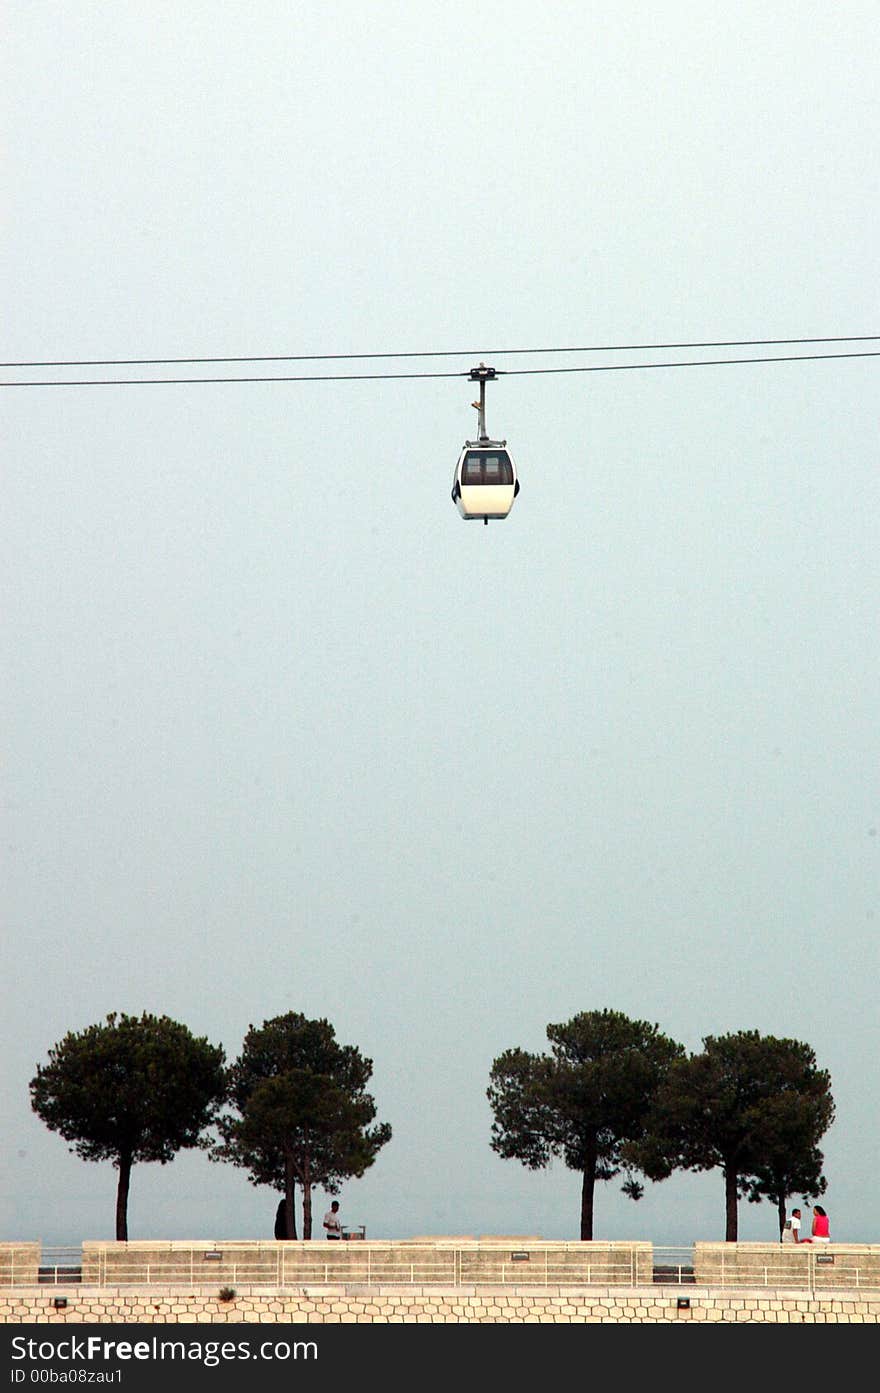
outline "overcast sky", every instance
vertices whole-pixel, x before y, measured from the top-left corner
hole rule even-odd
[[[880,343],[624,354],[610,346],[880,335],[880,12],[874,0],[524,4],[524,0],[46,3],[5,0],[3,89],[3,362],[447,352],[451,357],[131,368],[2,368],[2,380],[432,372],[362,381],[3,388],[3,860],[2,1237],[60,1243],[113,1237],[115,1169],[81,1161],[31,1113],[28,1082],[54,1043],[115,1011],[168,1013],[236,1057],[249,1026],[291,1010],[326,1019],[374,1062],[371,1091],[394,1136],[366,1176],[343,1187],[341,1217],[379,1239],[435,1234],[578,1236],[580,1179],[560,1163],[535,1175],[491,1152],[487,1086],[492,1060],[507,1048],[546,1049],[546,1024],[605,1006],[651,1022],[694,1051],[707,1035],[747,1029],[807,1041],[831,1076],[838,1117],[823,1142],[833,1238],[880,1242],[877,971],[880,885],[878,358],[543,374],[534,369],[880,349]],[[135,1167],[128,1213],[131,1238],[271,1237],[276,1198],[237,1170],[185,1153],[169,1166]],[[614,1182],[596,1188],[595,1235],[671,1245],[724,1237],[723,1179],[678,1175],[633,1204]],[[454,461],[477,422],[468,370],[481,359],[508,373],[487,389],[487,428],[508,440],[522,485],[510,517],[487,526],[461,520],[450,498]],[[774,1237],[773,1208],[740,1204],[740,1237]],[[593,355],[514,352],[598,345]]]

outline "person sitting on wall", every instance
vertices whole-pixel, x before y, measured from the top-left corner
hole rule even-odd
[[[830,1243],[829,1219],[827,1213],[820,1204],[813,1207],[813,1216],[811,1228],[811,1236],[800,1241],[804,1243]]]
[[[801,1212],[800,1208],[793,1208],[790,1217],[786,1222],[781,1237],[782,1244],[796,1244],[802,1241],[800,1238],[801,1216]]]

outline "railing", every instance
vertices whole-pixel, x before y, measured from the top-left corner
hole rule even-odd
[[[880,1245],[808,1245],[788,1246],[754,1243],[733,1244],[717,1243],[696,1243],[694,1254],[695,1281],[698,1285],[725,1288],[767,1288],[818,1291],[833,1289],[880,1289]]]
[[[464,1287],[485,1285],[553,1287],[666,1285],[670,1287],[795,1289],[811,1292],[831,1289],[880,1290],[880,1245],[836,1245],[792,1250],[775,1245],[698,1244],[686,1247],[588,1243],[508,1245],[471,1243],[422,1244],[367,1242],[340,1245],[312,1244],[264,1243],[237,1253],[235,1245],[168,1244],[168,1248],[128,1253],[125,1245],[45,1246],[37,1259],[22,1246],[11,1252],[0,1276],[0,1286],[123,1286],[291,1286],[351,1284]]]
[[[663,1247],[653,1246],[653,1280],[655,1284],[665,1284],[677,1286],[694,1283],[694,1255],[692,1247]]]
[[[42,1247],[38,1269],[38,1280],[40,1284],[56,1285],[77,1283],[81,1280],[82,1250],[80,1246]]]
[[[552,1287],[590,1285],[637,1286],[651,1282],[651,1244],[569,1242],[544,1245],[512,1239],[506,1242],[362,1242],[341,1244],[281,1242],[253,1244],[242,1243],[143,1245],[86,1244],[81,1257],[81,1282],[90,1286],[290,1286],[350,1284],[464,1287],[484,1285]],[[52,1260],[47,1248],[43,1266],[47,1268]]]

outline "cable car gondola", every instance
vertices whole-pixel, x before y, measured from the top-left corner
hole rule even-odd
[[[472,404],[479,411],[479,438],[465,442],[456,465],[451,496],[460,514],[465,519],[500,520],[508,515],[520,488],[515,466],[504,440],[491,440],[485,431],[485,382],[496,377],[495,369],[481,366],[471,370],[470,379],[480,382],[480,400]]]

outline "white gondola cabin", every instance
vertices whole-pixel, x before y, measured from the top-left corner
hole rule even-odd
[[[507,516],[519,491],[515,466],[505,442],[482,439],[476,441],[466,441],[456,465],[452,491],[452,497],[461,516],[466,519],[499,520]]]

